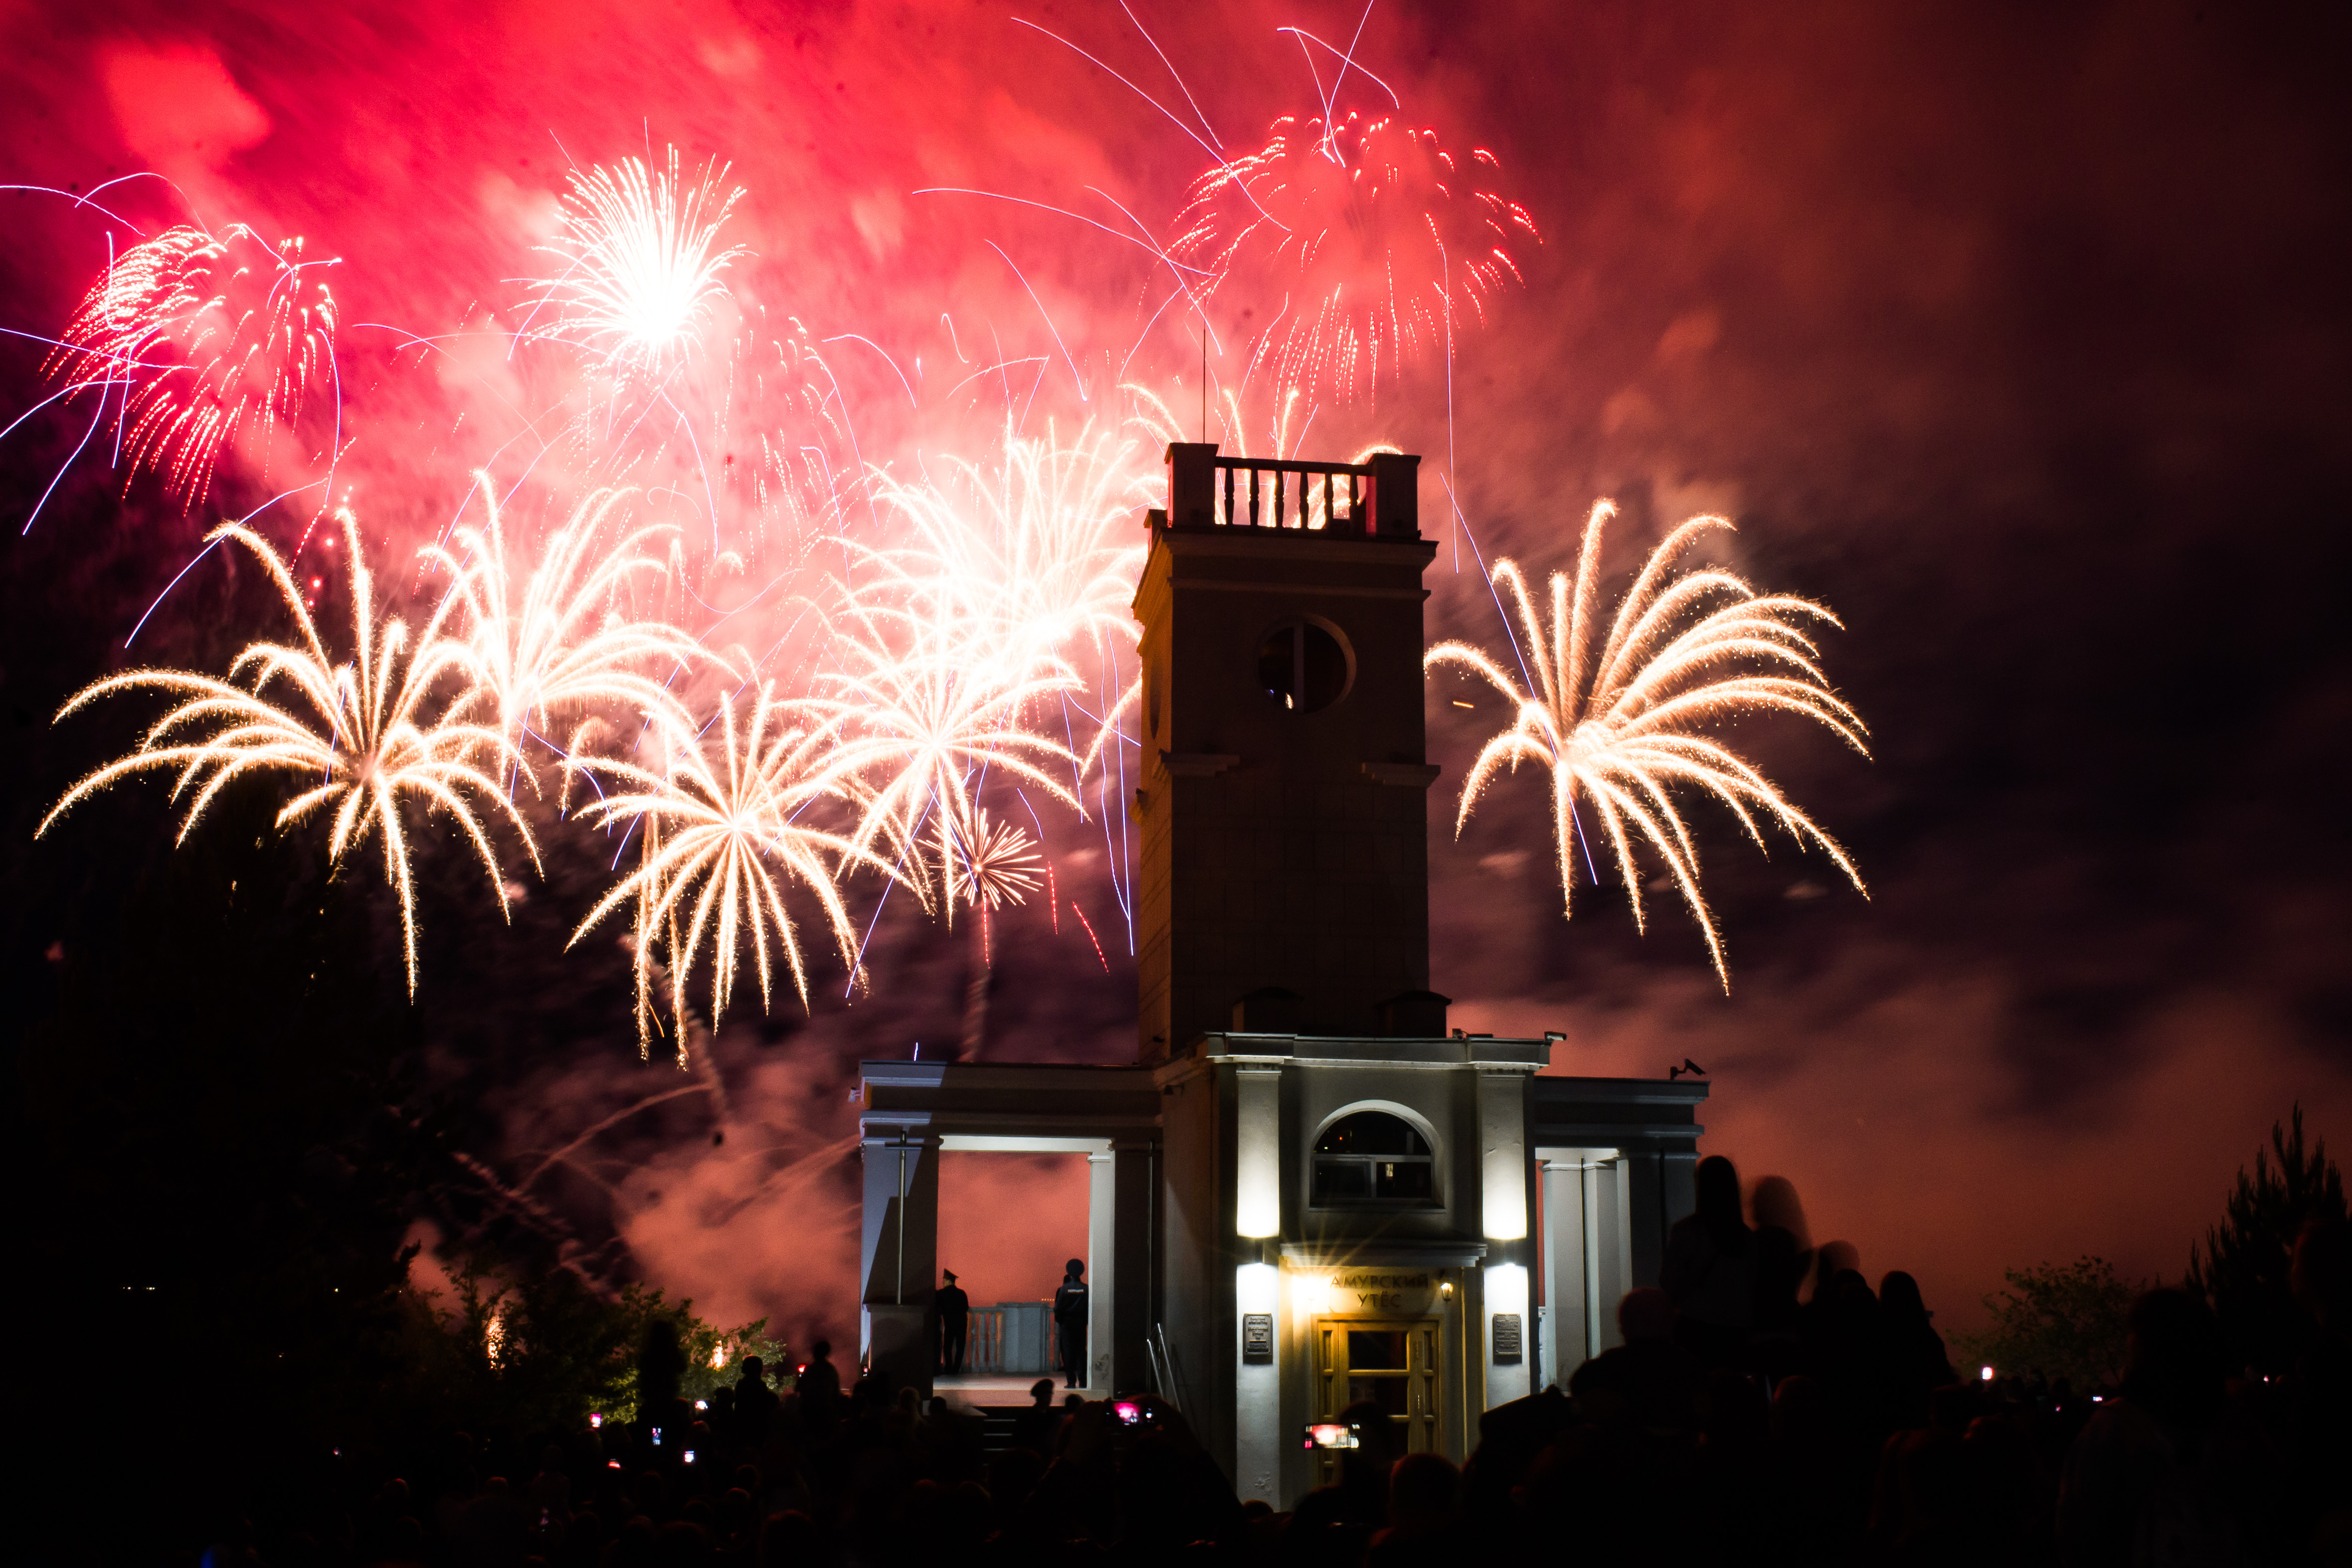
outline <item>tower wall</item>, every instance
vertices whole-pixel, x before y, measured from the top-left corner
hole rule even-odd
[[[1141,825],[1139,1060],[1159,1062],[1204,1032],[1236,1027],[1329,1035],[1380,1034],[1379,1004],[1427,988],[1426,790],[1436,771],[1425,764],[1421,574],[1436,549],[1414,528],[1412,458],[1382,457],[1358,479],[1367,504],[1320,528],[1239,526],[1219,521],[1227,490],[1213,445],[1170,447],[1172,524],[1155,516],[1150,553],[1134,605],[1141,623],[1143,772],[1134,809]],[[1309,712],[1316,673],[1304,669],[1290,707],[1268,689],[1269,645],[1295,624],[1330,636],[1346,658],[1339,696]],[[1258,1015],[1237,1024],[1235,1004],[1255,995]]]

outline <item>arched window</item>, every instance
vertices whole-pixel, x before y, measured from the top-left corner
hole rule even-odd
[[[1400,1117],[1376,1110],[1345,1115],[1327,1127],[1315,1150],[1312,1201],[1318,1206],[1434,1206],[1438,1201],[1435,1188],[1433,1151],[1422,1133]]]

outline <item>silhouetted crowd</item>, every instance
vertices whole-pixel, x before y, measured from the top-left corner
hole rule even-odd
[[[2172,1289],[2149,1291],[2132,1308],[2127,1369],[2114,1391],[2078,1391],[2028,1373],[1989,1379],[1956,1375],[1915,1281],[1897,1271],[1871,1285],[1835,1244],[1815,1250],[1775,1215],[1780,1195],[1759,1189],[1751,1227],[1727,1162],[1702,1165],[1698,1209],[1671,1235],[1660,1288],[1633,1291],[1616,1309],[1622,1340],[1537,1396],[1486,1412],[1468,1463],[1397,1449],[1395,1427],[1375,1404],[1345,1412],[1362,1445],[1339,1453],[1338,1478],[1283,1513],[1241,1499],[1176,1408],[1139,1396],[1140,1420],[1039,1384],[1004,1448],[990,1450],[981,1418],[866,1375],[845,1387],[824,1344],[786,1385],[752,1359],[697,1408],[675,1397],[675,1357],[650,1354],[639,1421],[552,1436],[453,1434],[398,1479],[362,1482],[361,1501],[319,1511],[320,1528],[274,1543],[269,1568],[415,1563],[468,1568],[765,1568],[1189,1560],[1347,1568],[1496,1559],[1615,1564],[2260,1564],[2352,1562],[2352,1245],[2342,1224],[2306,1229],[2295,1251],[2295,1293],[2319,1333],[2293,1375],[2269,1381],[2230,1376],[2216,1321],[2203,1301]],[[216,1546],[206,1568],[259,1560],[244,1542]]]

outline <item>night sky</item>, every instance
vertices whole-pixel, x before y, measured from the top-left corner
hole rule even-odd
[[[1317,411],[1304,455],[1344,458],[1375,438],[1422,453],[1423,528],[1441,538],[1426,630],[1503,647],[1471,543],[1439,526],[1449,473],[1483,556],[1566,569],[1593,497],[1623,506],[1609,559],[1621,575],[1683,517],[1720,510],[1740,527],[1723,559],[1759,585],[1833,606],[1828,671],[1873,728],[1871,761],[1795,723],[1750,721],[1736,737],[1857,859],[1868,901],[1782,840],[1768,861],[1703,809],[1705,869],[1733,969],[1727,998],[1686,917],[1662,902],[1641,936],[1616,893],[1583,886],[1563,923],[1538,779],[1508,779],[1452,843],[1454,789],[1483,734],[1432,689],[1432,978],[1468,1030],[1567,1032],[1554,1071],[1653,1075],[1692,1057],[1712,1074],[1704,1149],[1798,1184],[1816,1238],[1854,1240],[1867,1272],[1910,1268],[1945,1325],[1969,1323],[2002,1268],[2098,1252],[2130,1274],[2177,1277],[2237,1167],[2298,1099],[2319,1132],[2352,1141],[2352,896],[2343,814],[2352,676],[2343,614],[2352,480],[2352,313],[2345,303],[2352,144],[2342,25],[2275,6],[1381,5],[1363,24],[1358,57],[1450,147],[1486,146],[1542,232],[1486,325],[1358,401]],[[1182,110],[1171,74],[1120,6],[429,4],[355,20],[333,6],[99,5],[0,11],[0,181],[66,189],[154,170],[109,198],[129,223],[243,222],[340,258],[348,489],[372,549],[409,549],[444,524],[478,463],[511,463],[531,386],[482,321],[512,319],[566,168],[664,148],[732,163],[737,306],[825,337],[862,460],[897,469],[984,444],[1012,399],[1030,431],[1118,427],[1119,369],[1190,411],[1198,371],[1144,248],[1062,215],[936,187],[989,191],[1167,235],[1206,153],[1164,114],[1044,27]],[[415,1234],[440,1249],[525,1235],[605,1277],[648,1276],[715,1316],[849,1331],[855,1061],[955,1039],[969,944],[894,903],[874,927],[874,994],[845,1005],[837,967],[799,1004],[731,1013],[703,1077],[636,1061],[625,956],[606,929],[564,953],[576,917],[609,882],[610,842],[548,818],[548,866],[507,927],[465,863],[426,865],[423,988],[379,1009],[463,1162],[415,1195]],[[47,724],[83,682],[141,659],[205,664],[272,626],[249,579],[200,567],[125,653],[124,637],[223,512],[258,506],[304,455],[236,453],[194,511],[85,451],[25,538],[17,531],[89,423],[88,406],[36,416],[0,443],[0,700],[12,727],[0,811],[13,1021],[37,1018],[80,967],[124,963],[114,911],[168,859],[173,821],[160,783],[118,790],[35,844],[32,826],[70,779],[131,742],[131,710]],[[1133,966],[1108,870],[1118,828],[1046,812],[1046,845],[1108,952],[1034,905],[1001,924],[991,1053],[1109,1062],[1132,1057]],[[1209,123],[1234,148],[1318,100],[1294,24],[1344,45],[1360,14],[1316,0],[1301,7],[1135,5]],[[942,1252],[978,1301],[1039,1295],[1082,1239],[1082,1178],[1062,1163],[964,1156],[951,1164]],[[5,193],[0,328],[52,334],[106,259],[108,224],[54,194]],[[44,396],[37,342],[0,346],[0,413]],[[1004,394],[952,389],[985,342],[1030,363]],[[396,920],[380,895],[358,909],[388,976],[398,961]],[[245,953],[233,913],[202,936],[215,972]],[[315,830],[222,868],[316,853]],[[1339,100],[1370,112],[1389,99],[1359,74]],[[310,513],[286,506],[260,525],[290,544]]]

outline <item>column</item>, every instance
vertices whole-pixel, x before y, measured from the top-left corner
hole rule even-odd
[[[1486,1409],[1531,1394],[1530,1297],[1525,1257],[1528,1211],[1526,1137],[1526,1075],[1518,1072],[1481,1072],[1478,1083],[1483,1231],[1488,1242],[1475,1353],[1484,1358]]]
[[[1628,1178],[1629,1157],[1622,1155],[1595,1164],[1586,1174],[1589,1341],[1596,1346],[1594,1353],[1623,1343],[1617,1322],[1617,1308],[1623,1295],[1634,1287],[1634,1255],[1633,1235],[1632,1183]]]
[[[1632,1257],[1632,1278],[1627,1289],[1658,1284],[1670,1220],[1667,1156],[1656,1150],[1629,1151],[1621,1166],[1628,1189],[1629,1223],[1628,1230]]]
[[[1235,1269],[1234,1361],[1235,1369],[1234,1487],[1241,1500],[1259,1498],[1278,1511],[1284,1504],[1281,1490],[1285,1445],[1281,1438],[1280,1370],[1283,1346],[1298,1343],[1297,1336],[1282,1333],[1280,1293],[1281,1271],[1277,1264],[1265,1261],[1244,1261]],[[1254,1316],[1270,1319],[1272,1358],[1253,1362],[1248,1340],[1249,1320]]]
[[[888,1132],[867,1136],[862,1143],[863,1185],[861,1252],[862,1301],[861,1350],[867,1364],[882,1371],[895,1386],[914,1386],[927,1397],[931,1391],[936,1355],[930,1312],[937,1280],[938,1141],[919,1132]]]
[[[1116,1143],[1111,1153],[1113,1230],[1107,1265],[1111,1299],[1109,1320],[1110,1387],[1121,1391],[1148,1390],[1152,1384],[1146,1342],[1160,1309],[1156,1290],[1158,1146],[1146,1143]]]
[[[1279,1510],[1285,1444],[1281,1420],[1280,1379],[1283,1346],[1299,1342],[1282,1332],[1278,1240],[1281,1230],[1281,1163],[1280,1069],[1241,1068],[1235,1071],[1236,1121],[1235,1239],[1228,1253],[1240,1259],[1234,1273],[1234,1484],[1241,1499],[1259,1498]],[[1268,1320],[1272,1341],[1252,1358],[1249,1333],[1253,1316]]]
[[[1115,1155],[1109,1152],[1088,1155],[1088,1317],[1085,1368],[1078,1385],[1100,1394],[1113,1391],[1113,1353],[1117,1281],[1117,1192]]]
[[[1543,1163],[1545,1233],[1543,1253],[1546,1274],[1544,1296],[1549,1309],[1543,1369],[1549,1381],[1564,1389],[1570,1375],[1593,1352],[1588,1342],[1588,1241],[1584,1189],[1589,1174],[1582,1161],[1552,1161]]]

